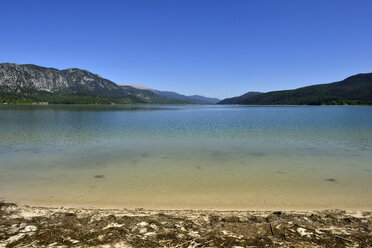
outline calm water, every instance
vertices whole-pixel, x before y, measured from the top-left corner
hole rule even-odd
[[[235,106],[20,106],[0,105],[0,200],[39,205],[164,208],[273,209],[345,208],[350,209],[372,209],[372,107],[257,107]]]

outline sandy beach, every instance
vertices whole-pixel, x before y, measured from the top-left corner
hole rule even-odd
[[[313,211],[234,211],[200,210],[159,210],[137,209],[100,209],[78,208],[63,208],[20,206],[10,203],[2,202],[0,206],[0,247],[236,247],[367,247],[372,246],[372,212],[331,210]]]

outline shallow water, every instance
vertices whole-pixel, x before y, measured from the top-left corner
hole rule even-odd
[[[372,210],[372,107],[288,106],[180,106],[154,105],[72,106],[60,105],[56,106],[2,105],[0,109],[0,200],[37,205],[116,207],[246,209],[317,209],[332,208]]]

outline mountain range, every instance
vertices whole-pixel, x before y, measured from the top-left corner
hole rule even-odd
[[[156,90],[151,88],[147,86],[135,84],[130,84],[127,86],[130,86],[139,89],[146,90],[150,90],[157,94],[158,95],[166,97],[175,100],[186,102],[190,102],[196,104],[215,104],[221,101],[220,99],[215,98],[211,98],[198,95],[192,95],[188,96],[184,95],[171,91],[166,91]]]
[[[176,104],[207,103],[208,98],[204,101],[197,102],[187,98],[183,99],[174,98],[153,90],[147,89],[140,89],[125,85],[119,85],[98,75],[82,69],[74,68],[63,70],[43,67],[31,64],[20,65],[11,63],[2,63],[0,66],[0,102],[21,103],[43,102],[54,103],[97,103],[101,104],[118,103],[128,104],[129,103],[147,103]],[[216,99],[215,103],[220,100]]]
[[[221,101],[217,104],[231,104],[254,105],[372,105],[372,73],[365,73],[363,74],[358,74],[347,78],[341,81],[327,84],[314,85],[291,90],[274,91],[265,93],[254,92],[250,92],[238,97],[228,98]]]
[[[372,105],[372,73],[357,74],[338,82],[314,85],[291,90],[273,91],[265,93],[257,92],[249,92],[240,96],[222,100],[195,95],[189,96],[170,91],[162,91],[139,85],[119,85],[98,75],[85,70],[74,68],[63,70],[43,67],[31,64],[20,65],[11,63],[1,63],[0,68],[0,103],[33,103],[37,102],[60,103],[108,104],[117,103],[122,104],[145,103],[174,104],[232,104],[257,105]]]

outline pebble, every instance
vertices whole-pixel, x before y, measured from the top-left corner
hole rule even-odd
[[[35,232],[37,229],[37,227],[32,225],[28,226],[27,226],[20,232]]]
[[[146,222],[141,222],[136,225],[143,227],[150,225]]]
[[[305,228],[300,227],[296,229],[298,230],[297,231],[302,237],[305,236],[306,236],[310,238],[310,236],[314,233],[308,232],[307,232]]]

